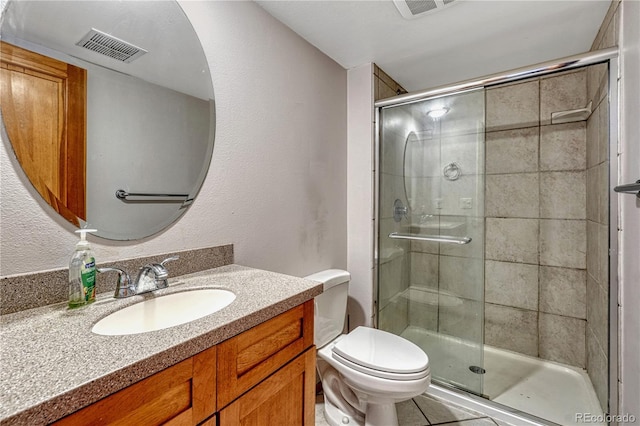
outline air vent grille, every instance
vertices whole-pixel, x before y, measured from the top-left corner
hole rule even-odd
[[[103,32],[92,28],[76,45],[112,58],[122,62],[129,63],[148,52],[146,50],[127,42],[107,34]]]
[[[456,0],[392,0],[403,17],[409,19],[416,18],[425,14],[435,12],[451,5]]]
[[[437,8],[437,4],[436,4],[435,0],[406,0],[406,4],[413,15],[417,15],[423,13],[424,13]]]

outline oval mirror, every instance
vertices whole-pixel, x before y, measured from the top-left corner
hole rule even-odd
[[[99,237],[118,240],[131,240],[147,237],[164,229],[180,217],[194,200],[204,180],[212,157],[215,128],[215,114],[213,88],[206,58],[197,35],[179,4],[174,1],[9,1],[3,13],[1,30],[2,48],[2,92],[3,140],[9,140],[16,158],[35,189],[54,210],[76,226],[97,228]]]

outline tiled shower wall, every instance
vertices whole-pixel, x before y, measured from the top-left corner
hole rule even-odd
[[[587,349],[587,370],[603,409],[607,411],[608,407],[609,335],[608,330],[609,271],[608,264],[609,231],[608,197],[610,185],[609,181],[608,128],[609,119],[608,76],[606,65],[598,65],[589,68],[587,72],[587,84],[588,98],[593,99],[594,111],[587,123],[587,315],[586,345]],[[592,46],[592,50],[618,46],[618,33],[620,1],[614,0],[611,5]]]
[[[606,65],[598,65],[588,72],[590,98],[596,106],[587,123],[587,194],[586,198],[587,240],[586,266],[587,270],[587,323],[586,334],[587,370],[603,408],[607,408],[608,364],[608,318],[609,284],[608,252],[609,244],[609,157],[608,153],[609,141],[608,133],[609,129],[608,84]]]
[[[486,151],[487,175],[486,181],[485,314],[485,343],[494,346],[582,368],[586,368],[586,212],[587,150],[586,141],[587,125],[585,121],[562,124],[550,124],[551,113],[583,108],[588,104],[586,69],[489,89],[486,93],[487,123]]]

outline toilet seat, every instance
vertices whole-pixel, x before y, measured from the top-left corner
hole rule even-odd
[[[417,380],[425,377],[430,374],[428,357],[421,349],[411,342],[398,336],[381,330],[365,327],[358,327],[350,333],[340,338],[332,348],[332,358],[344,365],[360,372],[376,377],[393,380]]]

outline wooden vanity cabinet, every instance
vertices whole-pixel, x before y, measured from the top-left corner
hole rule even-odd
[[[207,426],[256,425],[309,426],[314,424],[315,412],[315,370],[316,352],[313,343],[313,299],[179,363],[115,393],[58,421],[55,425],[168,425],[172,426],[193,425]]]
[[[316,352],[314,347],[312,347],[263,381],[219,412],[220,425],[243,425],[262,426],[285,425],[298,425],[313,426],[315,421],[315,370]]]

